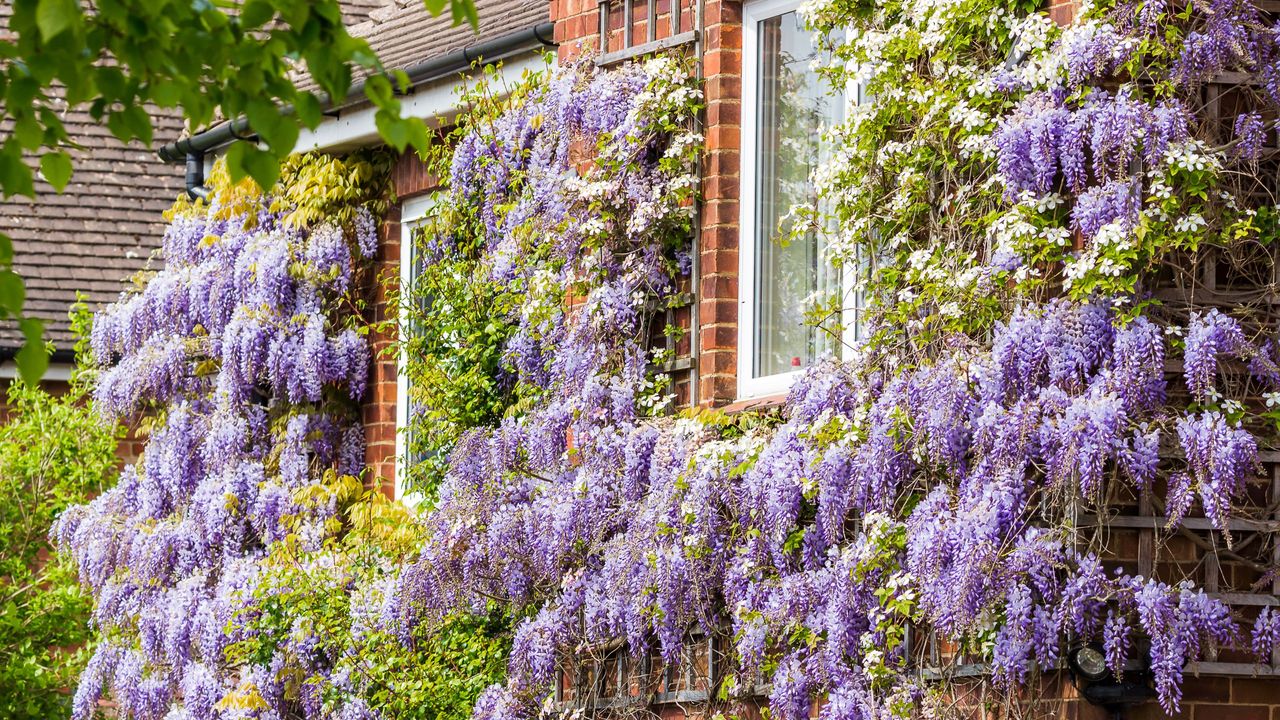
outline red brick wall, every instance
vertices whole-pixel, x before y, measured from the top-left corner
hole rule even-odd
[[[699,381],[699,401],[705,405],[723,405],[737,400],[738,286],[740,130],[742,85],[742,1],[712,0],[705,4],[704,89],[706,104],[704,133],[706,138],[702,190],[703,204],[700,243],[701,282],[698,303],[700,328]]]
[[[399,276],[400,246],[399,206],[393,206],[381,225],[379,249],[374,262],[374,271],[369,280],[368,296],[371,300],[365,318],[381,329],[369,335],[373,358],[363,409],[366,446],[366,462],[371,472],[365,483],[371,487],[379,487],[391,497],[394,493],[397,404],[397,364],[394,352],[394,320],[399,316],[389,297]]]

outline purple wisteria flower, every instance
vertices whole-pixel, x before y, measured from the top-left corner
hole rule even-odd
[[[1251,112],[1238,115],[1235,121],[1233,130],[1238,153],[1248,161],[1256,163],[1261,154],[1262,147],[1266,139],[1266,127],[1260,113]]]
[[[1196,485],[1206,515],[1219,530],[1225,530],[1232,499],[1242,493],[1249,478],[1257,473],[1257,444],[1252,434],[1242,428],[1231,426],[1220,413],[1206,412],[1196,416],[1188,416],[1178,422],[1178,434],[1188,467],[1187,478]],[[1170,513],[1170,520],[1175,523],[1185,511],[1186,502],[1185,494],[1178,503],[1180,514]]]
[[[1217,376],[1219,355],[1238,355],[1249,346],[1238,321],[1222,313],[1215,308],[1205,313],[1193,313],[1186,333],[1184,359],[1184,371],[1188,388],[1198,400],[1206,400],[1213,388]]]

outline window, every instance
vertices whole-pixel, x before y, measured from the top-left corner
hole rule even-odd
[[[398,358],[396,425],[395,497],[413,506],[422,499],[417,493],[407,493],[407,469],[421,458],[408,457],[408,449],[411,445],[409,434],[410,388],[405,366],[406,359],[402,350]],[[415,278],[421,271],[422,261],[413,238],[413,232],[424,220],[435,199],[434,193],[404,200],[401,206],[401,239],[400,286],[405,292],[403,297],[408,297]],[[411,331],[408,318],[403,307],[400,312],[399,325],[402,333]]]
[[[785,245],[778,242],[780,224],[794,205],[813,202],[812,172],[823,159],[822,129],[843,119],[844,98],[832,94],[811,66],[822,51],[795,10],[800,3],[794,0],[761,0],[746,3],[744,18],[743,121],[740,236],[739,363],[739,396],[752,397],[785,391],[797,373],[824,355],[839,353],[840,343],[828,333],[806,324],[806,310],[814,299],[844,295],[841,273],[827,260],[819,235]]]

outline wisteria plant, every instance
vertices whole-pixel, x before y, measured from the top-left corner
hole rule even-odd
[[[350,312],[364,269],[376,246],[376,220],[386,207],[386,159],[305,155],[286,163],[282,193],[263,196],[250,181],[232,184],[221,166],[211,179],[212,199],[175,205],[161,250],[164,268],[143,274],[138,286],[95,319],[90,342],[99,368],[94,404],[107,418],[137,421],[148,442],[139,462],[125,467],[114,487],[60,516],[52,535],[78,566],[80,580],[93,594],[97,644],[74,696],[73,717],[88,718],[108,693],[122,715],[135,718],[287,717],[300,709],[314,715],[323,704],[320,683],[302,682],[332,666],[302,625],[268,648],[254,622],[272,608],[262,591],[272,557],[286,547],[299,553],[320,550],[351,528],[343,510],[358,494],[365,453],[358,404],[365,391],[370,353],[358,314]],[[306,194],[289,194],[290,187],[309,187]]]
[[[711,635],[729,640],[728,672],[715,690],[721,699],[752,696],[765,682],[772,717],[802,720],[819,700],[824,719],[944,714],[956,696],[925,672],[926,659],[906,638],[924,631],[989,667],[995,687],[1013,690],[1063,666],[1072,648],[1097,642],[1116,676],[1144,667],[1165,710],[1178,710],[1184,665],[1222,647],[1271,654],[1274,616],[1242,617],[1187,579],[1140,574],[1110,557],[1104,534],[1083,527],[1082,517],[1105,517],[1123,497],[1159,492],[1169,534],[1197,512],[1231,545],[1230,517],[1260,471],[1259,448],[1271,445],[1274,427],[1254,397],[1273,388],[1275,360],[1265,319],[1245,308],[1214,308],[1186,289],[1206,261],[1272,237],[1275,207],[1259,198],[1258,166],[1267,142],[1277,33],[1251,3],[1088,3],[1062,28],[1035,4],[984,0],[868,4],[836,1],[806,3],[802,12],[832,46],[831,86],[861,85],[862,102],[829,134],[835,150],[815,178],[820,203],[792,213],[797,234],[826,231],[831,261],[863,275],[857,289],[870,295],[870,340],[843,359],[822,363],[796,382],[779,424],[702,412],[673,422],[637,411],[646,386],[639,308],[662,306],[670,284],[630,285],[627,265],[593,277],[569,254],[522,252],[526,227],[554,240],[603,229],[641,257],[663,239],[606,209],[566,228],[557,192],[598,186],[590,173],[528,187],[509,182],[512,157],[541,159],[561,126],[538,126],[542,110],[517,108],[455,154],[451,201],[482,217],[489,232],[478,265],[527,288],[549,283],[546,301],[515,313],[504,372],[541,392],[456,443],[419,557],[385,594],[382,623],[402,631],[498,598],[518,615],[507,682],[482,696],[475,717],[504,719],[546,714],[562,666],[622,640],[631,655],[678,662],[692,637]],[[1236,90],[1244,110],[1223,129],[1190,98],[1227,71],[1260,78],[1259,85]]]

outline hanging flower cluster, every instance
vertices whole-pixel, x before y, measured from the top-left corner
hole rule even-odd
[[[214,718],[237,709],[253,711],[255,717],[285,717],[288,706],[317,709],[321,702],[313,686],[291,687],[290,667],[313,673],[333,660],[309,652],[315,640],[300,632],[265,657],[236,662],[233,649],[248,638],[263,561],[272,547],[285,541],[301,549],[320,547],[333,533],[337,502],[301,502],[299,493],[339,474],[360,475],[365,460],[358,410],[370,359],[368,344],[343,306],[375,244],[373,213],[381,210],[381,171],[365,160],[304,156],[285,165],[283,182],[306,172],[339,179],[346,187],[363,177],[362,200],[348,208],[357,221],[346,227],[324,222],[306,227],[291,221],[299,208],[259,194],[247,183],[231,184],[219,170],[209,202],[177,205],[161,249],[164,266],[95,319],[91,344],[101,369],[96,401],[103,412],[124,419],[142,414],[150,436],[140,461],[125,468],[116,486],[86,505],[65,512],[52,533],[78,564],[81,580],[96,596],[94,619],[101,641],[76,691],[74,717],[90,718],[99,699],[109,694],[124,715],[135,718]]]
[[[550,454],[531,445],[527,435],[474,436],[457,450],[439,505],[428,518],[436,534],[387,600],[384,621],[404,629],[455,606],[480,606],[492,596],[539,609],[516,630],[509,688],[491,693],[476,711],[483,717],[521,716],[555,678],[557,657],[622,636],[638,656],[656,648],[665,660],[676,661],[692,629],[714,634],[730,623],[741,679],[772,671],[771,712],[787,720],[803,720],[815,696],[827,695],[823,718],[869,718],[886,709],[909,714],[925,694],[903,642],[907,625],[922,624],[953,638],[987,646],[997,681],[1023,683],[1035,667],[1051,668],[1064,656],[1066,638],[1104,637],[1112,669],[1121,673],[1134,633],[1152,638],[1152,666],[1165,708],[1177,708],[1182,667],[1212,643],[1226,646],[1241,632],[1226,606],[1189,586],[1171,587],[1155,579],[1107,573],[1094,553],[1076,548],[1059,497],[1096,498],[1106,478],[1118,474],[1143,487],[1155,478],[1161,432],[1173,421],[1164,413],[1163,332],[1143,318],[1117,330],[1106,307],[1060,301],[1043,310],[1021,310],[998,328],[990,350],[961,347],[934,365],[896,375],[828,362],[806,375],[790,393],[787,422],[775,431],[731,438],[700,420],[588,419],[610,428],[612,447],[583,446],[576,462],[559,446]],[[1207,413],[1176,421],[1190,482],[1209,508],[1226,507],[1256,469],[1252,436]]]

